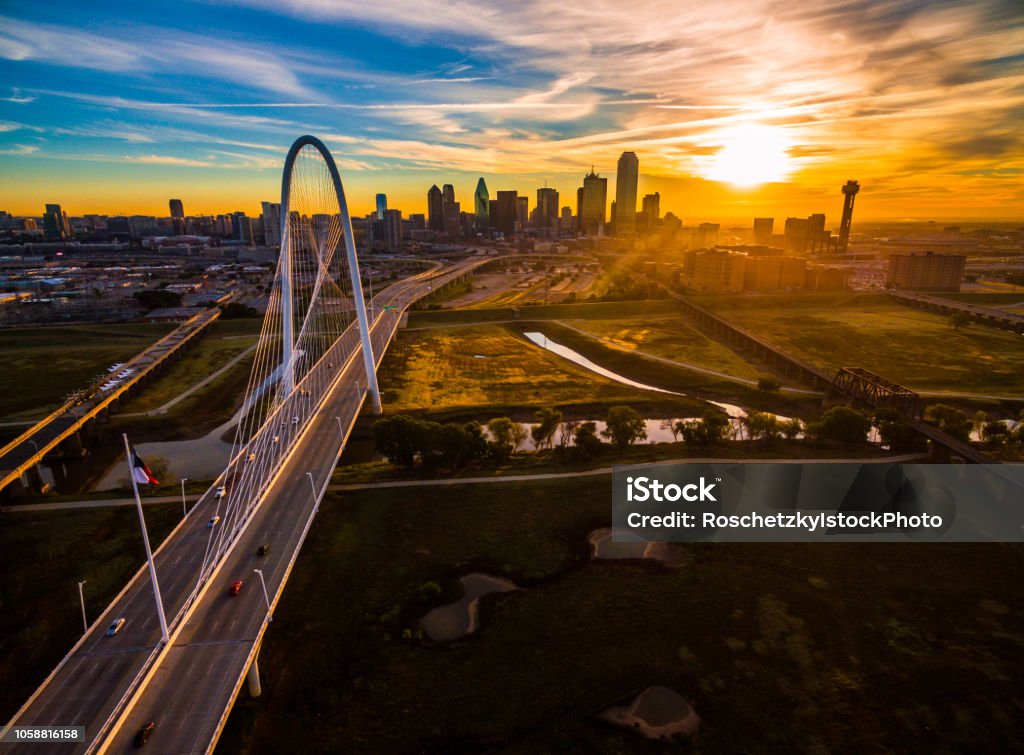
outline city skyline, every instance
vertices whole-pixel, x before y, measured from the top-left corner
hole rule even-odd
[[[623,151],[634,151],[641,165],[636,195],[660,193],[662,210],[693,219],[836,213],[836,188],[855,176],[863,186],[857,213],[861,219],[1011,218],[1024,199],[1024,150],[1017,125],[1023,104],[1024,57],[1018,53],[1024,14],[1016,2],[983,1],[928,5],[900,0],[830,4],[809,11],[776,2],[699,4],[685,10],[659,1],[589,13],[547,7],[543,30],[530,26],[531,4],[502,9],[445,3],[424,14],[399,1],[377,3],[372,10],[348,2],[247,1],[225,8],[200,3],[126,10],[117,4],[59,5],[44,23],[27,3],[6,4],[0,38],[0,176],[0,208],[22,216],[58,200],[69,214],[160,214],[167,197],[181,197],[191,212],[217,214],[278,199],[277,176],[288,145],[300,132],[318,134],[336,154],[355,215],[373,211],[377,192],[408,213],[424,210],[424,186],[451,183],[467,198],[481,174],[492,188],[532,196],[546,184],[567,199],[591,165],[614,181],[614,162]]]

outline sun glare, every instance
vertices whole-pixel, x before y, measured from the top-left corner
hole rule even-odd
[[[758,124],[745,124],[722,131],[715,139],[722,147],[711,159],[705,174],[706,178],[739,186],[751,186],[785,179],[792,169],[791,160],[788,151],[791,145],[783,129],[776,127]]]

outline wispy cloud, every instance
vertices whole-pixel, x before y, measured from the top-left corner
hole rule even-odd
[[[298,132],[323,134],[347,170],[475,171],[520,176],[575,176],[594,163],[608,171],[619,151],[630,148],[640,154],[642,174],[664,180],[699,181],[729,135],[745,124],[782,130],[792,164],[791,185],[832,187],[854,170],[865,186],[873,183],[888,197],[901,197],[915,187],[956,181],[977,205],[1011,193],[993,187],[1022,186],[1018,169],[1024,167],[1024,13],[1019,0],[972,0],[926,3],[915,0],[827,0],[811,4],[780,0],[636,0],[590,0],[585,7],[532,0],[492,4],[460,0],[233,0],[240,27],[225,22],[219,3],[201,7],[207,29],[221,23],[222,34],[197,34],[197,16],[168,17],[165,23],[131,23],[131,11],[91,28],[8,16],[0,20],[0,65],[19,88],[0,100],[0,115],[18,128],[0,126],[0,145],[11,151],[28,125],[55,142],[74,142],[76,156],[104,152],[119,163],[130,145],[147,145],[136,162],[177,159],[199,166],[269,170]],[[41,65],[80,73],[49,91],[39,84]],[[66,109],[75,119],[35,120],[35,114]]]

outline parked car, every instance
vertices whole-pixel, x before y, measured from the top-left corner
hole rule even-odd
[[[242,588],[243,584],[243,580],[237,580],[231,583],[229,590],[229,596],[237,596],[240,592]]]
[[[118,634],[126,623],[126,619],[122,617],[114,620],[110,625],[106,631],[106,636],[114,636]]]
[[[269,551],[269,543],[265,543],[260,546],[257,552],[257,556],[266,556]]]
[[[220,521],[220,517],[217,515],[213,515],[208,522],[208,528],[212,528]]]
[[[141,747],[146,744],[147,740],[155,729],[155,722],[150,722],[143,725],[137,732],[134,738],[133,743],[136,748]]]

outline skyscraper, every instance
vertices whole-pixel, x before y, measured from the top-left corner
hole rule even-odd
[[[561,211],[560,227],[560,231],[564,233],[571,233],[573,229],[573,220],[572,209],[568,206],[564,206]]]
[[[660,220],[660,193],[656,192],[653,194],[645,194],[642,201],[642,209],[647,219],[648,227],[652,226]]]
[[[638,159],[635,153],[631,151],[622,153],[618,161],[616,183],[616,206],[615,229],[617,234],[628,233],[635,231],[635,223],[638,177]]]
[[[809,249],[812,253],[820,251],[824,241],[825,233],[825,214],[821,213],[817,213],[808,216],[808,245]]]
[[[790,217],[786,219],[784,227],[784,246],[787,251],[791,251],[800,254],[806,252],[809,239],[809,221],[805,218]]]
[[[267,246],[280,246],[281,240],[280,203],[262,202],[262,214],[265,242]]]
[[[506,235],[512,235],[515,230],[515,224],[517,219],[518,209],[518,196],[517,191],[497,191],[497,197],[495,211],[494,227]]]
[[[169,207],[173,230],[174,235],[181,235],[185,233],[185,226],[183,204],[181,200],[173,198],[169,200]]]
[[[755,243],[761,245],[766,245],[770,243],[772,239],[774,223],[774,218],[754,218],[753,225],[753,235]]]
[[[387,199],[386,194],[378,193],[376,196],[376,216],[378,220],[384,220],[387,209]]]
[[[476,225],[478,229],[486,228],[489,224],[489,193],[484,178],[480,176],[474,196],[474,206]]]
[[[444,203],[444,231],[446,235],[452,238],[458,238],[461,234],[461,210],[460,203],[452,201]]]
[[[446,204],[455,202],[455,193],[454,188],[452,184],[444,184],[442,190],[442,196],[443,200]]]
[[[592,168],[591,172],[585,176],[580,199],[580,229],[584,234],[593,236],[602,235],[605,223],[607,200],[607,178],[601,178]]]
[[[45,204],[45,211],[43,219],[44,223],[44,234],[46,238],[54,238],[61,239],[70,236],[70,229],[66,214],[62,210],[60,204]]]
[[[435,184],[429,189],[427,197],[428,205],[428,223],[429,229],[439,232],[443,232],[444,228],[444,205],[442,192]]]
[[[516,214],[518,227],[521,230],[526,228],[529,222],[529,212],[528,197],[524,196],[517,196],[517,210]]]
[[[856,195],[859,191],[859,182],[852,180],[848,180],[846,184],[841,188],[844,195],[844,206],[841,221],[838,245],[838,251],[842,253],[846,252],[848,244],[848,240],[852,221],[852,214]]]
[[[558,223],[559,197],[557,190],[545,187],[537,190],[537,226],[540,228],[557,228]]]

